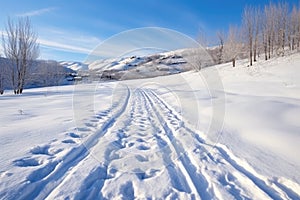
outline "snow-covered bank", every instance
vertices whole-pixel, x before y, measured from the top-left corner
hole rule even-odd
[[[271,176],[279,176],[288,177],[300,183],[300,159],[297,153],[299,149],[300,134],[300,81],[299,77],[300,71],[300,55],[296,54],[291,56],[280,58],[265,62],[261,61],[251,68],[245,66],[234,69],[226,66],[220,67],[220,73],[222,77],[226,94],[226,109],[224,142],[235,151],[237,155],[251,161],[253,166],[257,169]],[[241,139],[233,140],[236,136]]]
[[[0,97],[1,105],[0,125],[1,129],[0,198],[5,199],[98,199],[134,199],[195,199],[300,199],[300,160],[297,156],[297,146],[300,140],[299,130],[300,118],[300,78],[300,55],[296,54],[288,57],[280,58],[266,62],[262,61],[249,68],[241,61],[235,69],[228,64],[217,66],[219,78],[223,81],[224,91],[212,86],[208,89],[205,75],[212,74],[209,67],[199,73],[189,72],[168,76],[137,80],[35,89],[25,90],[23,96],[5,95]],[[225,115],[217,118],[221,129],[216,133],[211,132],[211,121],[218,112],[212,112],[215,107],[222,109],[225,105]],[[221,137],[213,137],[209,134],[216,134]]]

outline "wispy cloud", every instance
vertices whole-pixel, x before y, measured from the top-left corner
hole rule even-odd
[[[40,45],[41,46],[46,48],[57,54],[56,50],[62,51],[68,53],[76,53],[89,55],[94,49],[97,45],[99,45],[102,41],[97,37],[82,33],[70,32],[65,30],[52,28],[43,28],[45,29],[41,29],[41,33],[38,38],[37,41]],[[43,51],[41,53],[43,58],[48,59],[47,57],[51,58],[52,57],[57,57],[53,54],[52,56],[50,53],[46,55]],[[0,31],[0,41],[2,36],[7,37],[7,33],[5,31],[1,30]],[[0,55],[4,56],[3,55],[3,49],[1,44],[0,46]]]
[[[140,52],[144,53],[147,52],[158,52],[169,51],[178,49],[191,48],[195,48],[199,47],[197,42],[196,42],[191,38],[179,32],[170,29],[155,27],[147,27],[141,28],[133,29],[123,32],[112,37],[106,40],[93,51],[88,58],[88,62],[103,58],[114,58],[129,54],[133,52],[136,54]]]
[[[73,53],[90,54],[95,47],[102,42],[101,41],[101,40],[95,36],[87,35],[83,33],[70,32],[65,30],[58,29],[52,28],[45,28],[47,29],[43,29],[38,41],[40,45],[49,49],[53,49],[62,51],[67,52]]]
[[[54,41],[52,40],[38,39],[38,43],[43,46],[44,46],[56,49],[69,52],[83,53],[88,54],[90,53],[92,49],[90,49],[74,45],[66,44],[59,42]]]
[[[30,11],[24,13],[20,13],[16,15],[18,16],[23,17],[41,16],[40,15],[53,11],[57,9],[57,7],[48,7],[50,8],[45,8],[36,10]]]

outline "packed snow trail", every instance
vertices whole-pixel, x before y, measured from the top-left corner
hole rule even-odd
[[[213,144],[206,139],[202,133],[196,130],[177,112],[157,94],[155,90],[145,87],[134,89],[124,88],[124,95],[109,108],[92,117],[85,127],[79,127],[77,132],[89,132],[84,139],[80,137],[85,134],[72,133],[68,134],[74,139],[81,139],[82,143],[72,144],[71,140],[64,140],[72,147],[66,152],[56,151],[49,159],[47,163],[35,169],[18,185],[0,195],[0,199],[135,199],[268,199],[300,199],[299,186],[290,180],[285,180],[279,177],[267,177],[258,173],[245,161],[235,156],[224,144]],[[46,144],[31,151],[36,154],[47,154],[49,146],[54,144]],[[27,158],[21,158],[15,162],[20,165]]]

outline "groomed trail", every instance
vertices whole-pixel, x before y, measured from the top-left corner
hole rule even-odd
[[[25,157],[14,161],[17,167],[36,166],[19,185],[9,188],[0,195],[0,199],[152,199],[300,199],[299,185],[290,180],[278,177],[268,177],[260,174],[244,160],[236,156],[224,145],[218,143],[214,144],[206,140],[203,134],[195,129],[159,95],[153,89],[145,87],[134,89],[127,88],[123,90],[122,98],[109,108],[98,113],[90,118],[83,127],[78,127],[78,132],[70,132],[63,142],[68,148],[63,150],[58,148],[56,141],[36,147],[31,150],[32,157]],[[47,157],[47,162],[39,164],[38,156]]]

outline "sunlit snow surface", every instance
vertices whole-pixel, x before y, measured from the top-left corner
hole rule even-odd
[[[232,68],[230,64],[216,66],[224,86],[224,91],[208,91],[206,83],[201,78],[201,72],[189,72],[168,76],[154,78],[115,82],[105,82],[83,85],[54,87],[25,90],[23,95],[17,96],[7,93],[0,97],[1,106],[0,125],[0,199],[7,199],[134,199],[300,199],[300,159],[299,155],[300,127],[300,54],[265,61],[261,61],[252,67],[247,67],[246,61],[239,61],[236,68]],[[214,114],[212,100],[224,97],[217,96],[225,91],[225,114],[223,127],[216,133],[211,132],[211,122]],[[178,80],[185,80],[184,84]]]

